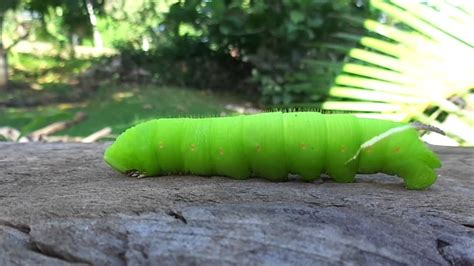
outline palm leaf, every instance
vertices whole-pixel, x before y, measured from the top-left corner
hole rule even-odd
[[[360,47],[352,48],[348,54],[349,60],[344,66],[329,92],[331,98],[323,104],[323,109],[352,111],[360,116],[403,121],[415,120],[437,126],[444,130],[451,139],[462,145],[474,145],[474,37],[471,33],[474,28],[474,1],[435,0],[427,1],[399,0],[372,0],[370,4],[396,22],[391,25],[368,19],[364,20],[364,27],[375,36],[361,36],[344,33],[336,37],[348,40],[359,39]]]

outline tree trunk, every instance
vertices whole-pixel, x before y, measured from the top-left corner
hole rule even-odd
[[[5,48],[4,48],[2,35],[3,31],[3,26],[4,14],[0,12],[0,91],[6,90],[6,89],[8,85],[8,69],[7,52]]]
[[[96,48],[103,48],[103,43],[100,32],[99,31],[97,27],[97,17],[96,17],[94,9],[93,4],[90,0],[86,0],[86,6],[90,21],[91,25],[92,25],[93,33],[94,44]]]

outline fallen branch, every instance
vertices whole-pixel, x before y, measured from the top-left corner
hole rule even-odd
[[[20,138],[21,134],[19,130],[11,127],[0,127],[0,136],[3,136],[6,140],[11,141],[16,141]]]
[[[68,136],[47,136],[45,135],[40,137],[42,138],[36,141],[51,143],[52,142],[59,142],[68,143],[75,142],[88,143],[92,143],[96,141],[101,138],[108,136],[112,136],[111,133],[111,128],[107,127],[105,128],[100,130],[86,137]],[[20,140],[23,142],[30,142],[34,140],[23,138]]]
[[[82,138],[80,137],[62,136],[45,136],[40,140],[43,142],[49,142],[47,143],[56,142],[70,143],[73,142],[81,142]]]
[[[45,127],[35,131],[28,135],[28,139],[32,141],[38,141],[47,136],[54,133],[71,127],[81,122],[87,118],[86,114],[82,112],[78,112],[72,120],[66,121],[62,121],[53,123]]]
[[[82,143],[91,143],[96,141],[101,138],[105,137],[111,134],[112,130],[110,127],[106,127],[86,137],[81,140]]]

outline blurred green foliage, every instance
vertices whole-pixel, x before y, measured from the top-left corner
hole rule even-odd
[[[4,11],[5,13],[8,9],[12,9],[14,8],[18,5],[19,1],[20,0],[2,0],[0,3],[0,13],[2,16]]]
[[[28,11],[31,19],[27,24],[34,40],[54,41],[59,49],[70,49],[73,57],[72,45],[93,45],[93,27],[87,3],[91,4],[98,19],[97,28],[106,47],[114,47],[120,50],[125,68],[122,72],[132,72],[138,69],[145,69],[154,76],[151,80],[158,84],[183,86],[204,89],[232,90],[259,96],[263,103],[276,105],[323,100],[340,66],[332,63],[342,61],[344,53],[322,47],[336,33],[351,28],[350,23],[341,18],[345,16],[365,16],[370,12],[365,0],[213,0],[118,0],[114,1],[98,0],[73,1],[69,0],[8,0],[19,4],[18,15]],[[325,60],[330,63],[314,71],[314,67],[309,68],[307,62],[313,60]],[[18,22],[14,21],[10,31],[15,31]]]
[[[40,23],[35,29],[36,38],[40,40],[45,40],[47,41],[52,39],[56,41],[61,45],[71,44],[73,34],[75,34],[81,38],[86,38],[92,34],[92,30],[89,15],[86,6],[86,1],[77,1],[69,0],[65,1],[55,0],[21,0],[21,6],[24,10],[29,11],[32,17],[40,21]],[[104,1],[96,0],[91,0],[94,6],[94,12],[98,15],[104,15]]]
[[[122,51],[129,61],[152,70],[159,81],[194,87],[200,87],[244,90],[245,87],[255,91],[256,87],[248,81],[252,81],[260,87],[260,93],[264,102],[274,104],[308,101],[314,95],[324,95],[336,71],[322,69],[322,79],[313,79],[314,73],[307,72],[303,60],[311,58],[334,60],[340,60],[342,55],[317,46],[330,39],[332,34],[348,27],[347,23],[339,18],[343,15],[362,15],[368,13],[368,9],[363,1],[337,0],[339,1],[277,0],[254,1],[246,0],[184,0],[172,4],[158,28],[158,38],[154,38],[155,46],[148,52],[123,47]]]

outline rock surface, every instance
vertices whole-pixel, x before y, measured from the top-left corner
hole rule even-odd
[[[67,265],[71,264],[130,265],[149,264],[159,261],[162,265],[191,264],[306,264],[336,265],[351,262],[357,265],[379,264],[400,265],[412,264],[429,265],[474,265],[474,148],[435,148],[442,158],[443,164],[438,182],[427,191],[409,191],[403,187],[401,179],[385,175],[358,176],[357,181],[351,184],[339,184],[326,180],[306,184],[297,180],[275,183],[259,179],[240,181],[219,177],[178,176],[140,179],[125,177],[115,172],[102,162],[102,154],[107,144],[18,144],[0,143],[0,265]]]

